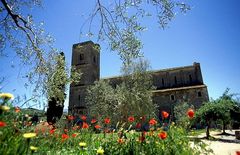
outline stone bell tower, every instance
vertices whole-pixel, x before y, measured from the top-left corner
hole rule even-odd
[[[88,86],[93,85],[94,81],[99,80],[100,74],[100,45],[96,44],[91,41],[85,41],[87,42],[78,43],[73,45],[72,50],[72,64],[70,65],[74,66],[81,71],[82,74],[81,79],[79,83],[72,83],[70,86],[69,107],[69,113],[76,115],[79,114],[85,114],[87,113],[86,104],[85,97],[86,99],[86,90]]]

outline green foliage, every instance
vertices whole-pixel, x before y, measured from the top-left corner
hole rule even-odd
[[[69,71],[66,70],[67,66],[66,68],[65,58],[64,55],[58,54],[60,55],[55,56],[55,61],[53,61],[49,67],[47,74],[47,81],[45,85],[44,86],[45,89],[43,89],[47,92],[46,94],[48,99],[55,98],[59,100],[60,102],[56,104],[63,104],[66,96],[65,91],[67,83],[68,84],[74,81],[74,82],[78,82],[80,80],[81,74],[81,73],[75,70],[72,70],[70,78],[68,75]]]
[[[24,73],[29,82],[24,86],[28,87],[29,83],[34,85],[35,85],[34,93],[35,97],[43,94],[48,97],[55,96],[61,100],[65,97],[58,86],[65,85],[76,80],[72,77],[69,81],[67,74],[69,75],[68,68],[65,72],[61,66],[58,71],[53,67],[57,62],[59,50],[54,47],[54,39],[43,29],[44,22],[36,23],[28,8],[42,7],[42,0],[27,0],[23,1],[17,0],[16,1],[10,0],[1,0],[0,6],[1,20],[0,26],[2,27],[0,34],[0,53],[3,54],[5,47],[9,46],[15,50],[17,55],[28,70]],[[151,16],[152,14],[156,16],[160,27],[165,28],[168,23],[175,17],[175,11],[179,11],[185,13],[190,7],[184,3],[172,0],[164,1],[157,1],[153,0],[147,1],[128,0],[106,2],[99,0],[95,4],[93,11],[90,14],[87,21],[83,25],[88,25],[87,32],[89,36],[96,34],[100,40],[106,39],[112,51],[117,51],[124,65],[131,65],[132,61],[142,56],[141,49],[143,45],[139,37],[140,33],[147,29],[141,22],[142,18]],[[96,20],[96,32],[91,32],[92,25],[95,25],[94,19],[100,19],[100,22]],[[63,79],[58,83],[50,81],[54,79]],[[150,6],[151,9],[145,9],[146,5]],[[152,10],[156,10],[156,12],[152,12]]]
[[[64,98],[64,93],[63,88],[58,88],[62,85],[66,85],[74,81],[78,81],[80,77],[80,73],[74,69],[67,67],[64,61],[59,56],[60,51],[54,47],[54,40],[49,33],[46,33],[43,26],[44,22],[36,23],[33,17],[28,9],[31,9],[42,6],[42,0],[27,0],[23,1],[19,0],[1,0],[0,5],[1,22],[0,23],[1,28],[0,35],[0,56],[7,55],[9,54],[5,52],[6,47],[10,47],[16,51],[16,54],[22,64],[23,64],[24,70],[21,72],[28,81],[24,86],[28,89],[30,84],[34,86],[33,92],[33,98],[47,97],[48,98],[55,96],[61,100],[65,99]],[[70,78],[70,72],[72,73]]]
[[[36,125],[32,125],[29,119],[23,120],[20,118],[26,114],[24,111],[16,112],[14,111],[14,107],[10,106],[10,110],[5,110],[0,115],[0,154],[82,154],[86,154],[95,155],[100,147],[103,149],[105,155],[111,154],[132,154],[136,155],[141,154],[179,154],[184,155],[188,154],[191,155],[206,154],[210,151],[206,149],[206,145],[202,142],[190,141],[187,133],[185,129],[173,125],[169,126],[169,130],[166,133],[166,137],[162,139],[158,134],[164,131],[160,128],[157,130],[152,130],[143,133],[134,131],[129,126],[129,130],[122,130],[117,127],[113,132],[108,133],[104,132],[113,124],[104,125],[106,126],[99,129],[100,133],[96,134],[93,129],[96,124],[102,121],[99,118],[95,124],[89,123],[89,127],[85,129],[80,126],[72,126],[72,120],[61,119],[56,125],[53,132],[53,126],[43,123]],[[26,133],[33,133],[31,138],[27,138],[23,136]],[[119,132],[124,132],[126,136],[120,140]],[[82,143],[86,143],[86,146],[79,146],[80,141]],[[33,151],[30,146],[38,147]],[[142,135],[144,135],[144,140],[140,140]],[[136,122],[133,122],[128,125],[132,125]],[[32,136],[35,132],[37,135]],[[1,107],[3,103],[0,103]],[[5,125],[2,125],[4,121]]]
[[[196,114],[195,121],[197,121],[207,125],[207,138],[209,135],[208,131],[211,123],[211,122],[216,121],[222,121],[223,131],[223,133],[225,133],[226,125],[230,123],[232,119],[231,114],[231,112],[232,114],[235,108],[236,110],[237,105],[235,101],[233,100],[232,95],[229,95],[228,93],[229,89],[227,89],[219,99],[206,103],[201,107],[198,110]]]
[[[109,117],[114,118],[114,122],[122,121],[126,121],[128,116],[132,115],[140,117],[141,116],[153,116],[156,108],[152,101],[152,94],[151,90],[154,89],[152,85],[152,79],[151,75],[147,73],[148,64],[146,61],[140,60],[140,62],[134,63],[130,66],[124,67],[124,76],[120,77],[121,83],[118,83],[115,89],[111,86],[107,80],[101,80],[97,82],[92,86],[88,89],[87,102],[88,107],[90,111],[90,115],[94,116],[103,117]]]
[[[188,103],[181,103],[176,105],[175,104],[174,111],[174,116],[176,120],[176,124],[184,128],[188,128],[190,124],[189,125],[189,121],[186,121],[189,119],[186,114],[187,114],[187,112],[189,108],[194,109],[192,105],[191,107]]]
[[[87,106],[89,110],[91,116],[94,116],[98,118],[102,118],[113,116],[116,112],[117,111],[116,106],[116,94],[114,89],[109,85],[109,81],[105,80],[101,80],[99,81],[95,81],[94,85],[89,87],[87,91],[87,95],[88,94],[86,98],[87,102]]]
[[[182,1],[167,0],[161,1],[151,0],[147,1],[137,0],[132,0],[112,1],[108,2],[97,0],[93,10],[90,15],[88,15],[86,22],[84,22],[81,28],[82,35],[84,35],[84,37],[86,32],[88,37],[92,37],[96,34],[98,39],[107,41],[112,51],[116,51],[120,57],[124,64],[128,64],[135,59],[140,57],[144,54],[141,51],[143,45],[141,39],[139,39],[140,34],[148,28],[142,23],[143,19],[149,18],[153,18],[152,15],[156,17],[156,24],[158,23],[161,28],[166,28],[167,24],[175,17],[175,12],[187,13],[185,12],[191,8]],[[94,31],[91,26],[96,24],[100,25],[98,27],[94,26]]]
[[[156,107],[152,101],[152,90],[154,90],[155,89],[152,83],[152,75],[148,73],[148,69],[150,68],[149,64],[146,60],[140,59],[135,62],[133,62],[128,65],[124,65],[122,69],[123,75],[122,79],[122,83],[117,87],[118,101],[119,109],[123,109],[120,111],[122,111],[121,116],[133,115],[133,114],[139,117],[142,116],[153,116],[157,108]]]

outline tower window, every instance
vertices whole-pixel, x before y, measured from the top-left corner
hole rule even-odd
[[[198,95],[198,97],[202,97],[202,94],[199,90]]]
[[[164,79],[162,77],[162,86],[164,86]]]
[[[192,77],[193,76],[189,75],[189,80],[191,84],[192,82]]]
[[[173,102],[175,100],[175,96],[173,95],[171,95],[170,98]]]
[[[177,77],[176,76],[174,77],[175,85],[177,84]]]
[[[93,59],[93,62],[96,63],[96,57],[94,55]]]
[[[84,60],[84,54],[80,54],[79,59],[80,61]]]
[[[81,98],[79,94],[78,97],[79,102]]]

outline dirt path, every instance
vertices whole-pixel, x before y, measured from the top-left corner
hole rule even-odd
[[[217,135],[221,132],[212,132],[209,134],[215,138],[222,139],[228,141],[233,141],[231,142],[215,141],[203,140],[205,143],[209,145],[209,149],[210,147],[213,151],[215,155],[236,155],[236,151],[240,151],[240,140],[236,140],[235,136],[231,136]],[[230,134],[234,135],[236,130],[231,130],[233,131],[227,130],[226,132]],[[205,133],[198,136],[199,137],[204,137],[205,135]]]

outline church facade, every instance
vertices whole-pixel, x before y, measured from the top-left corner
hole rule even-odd
[[[153,80],[153,84],[156,89],[152,90],[153,96],[153,100],[158,106],[160,111],[164,110],[171,113],[173,110],[174,106],[180,103],[186,102],[192,105],[196,108],[198,108],[205,102],[209,101],[207,86],[204,84],[200,66],[200,63],[195,62],[191,65],[187,66],[158,70],[154,71],[150,71],[149,74],[152,74]],[[69,113],[76,114],[86,114],[87,112],[85,99],[86,97],[86,91],[87,87],[92,85],[95,81],[100,79],[100,46],[96,44],[91,41],[87,41],[82,43],[74,44],[72,50],[72,66],[74,66],[78,69],[83,73],[80,82],[77,84],[72,83],[70,86],[69,107]],[[111,85],[115,86],[121,82],[121,76],[117,76],[119,77],[103,78],[109,80]]]

